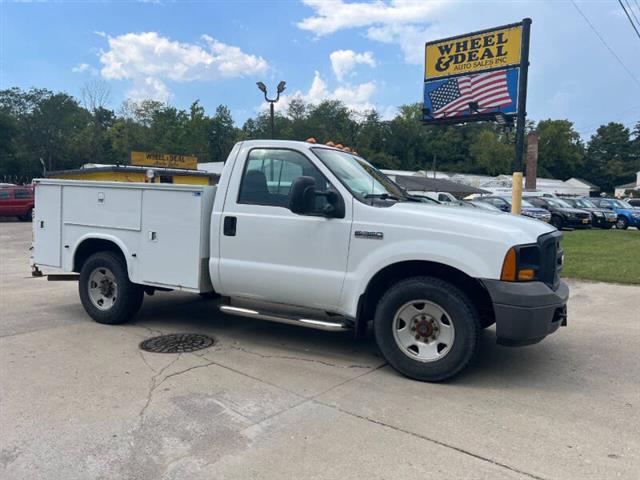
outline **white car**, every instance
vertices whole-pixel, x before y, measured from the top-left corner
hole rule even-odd
[[[566,323],[566,303],[570,291],[558,276],[562,266],[561,233],[544,223],[482,210],[449,208],[413,200],[363,158],[338,149],[304,142],[259,140],[236,143],[226,162],[218,187],[168,184],[77,181],[45,179],[36,181],[34,264],[79,273],[79,295],[85,310],[95,321],[114,325],[131,319],[139,309],[145,292],[170,289],[198,293],[219,293],[222,312],[326,330],[351,330],[360,335],[371,321],[378,346],[390,365],[411,378],[435,382],[454,376],[471,362],[479,350],[482,329],[495,323],[498,343],[512,345],[536,343]]]

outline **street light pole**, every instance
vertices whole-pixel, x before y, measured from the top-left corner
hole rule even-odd
[[[271,138],[274,139],[275,137],[274,111],[274,104],[278,102],[281,93],[285,90],[286,86],[286,81],[280,81],[277,87],[277,95],[275,99],[268,97],[266,85],[262,82],[257,82],[258,89],[263,92],[265,100],[269,103],[270,107],[270,120]]]

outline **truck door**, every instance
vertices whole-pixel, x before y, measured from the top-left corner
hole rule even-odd
[[[297,215],[288,209],[288,194],[294,180],[302,175],[314,177],[317,191],[332,189],[338,191],[304,153],[299,151],[281,148],[255,148],[249,151],[243,168],[237,166],[232,173],[220,224],[220,280],[224,295],[310,307],[329,309],[338,305],[346,268],[352,218],[351,197],[343,194],[346,208],[345,219],[329,218],[319,215]],[[324,197],[317,197],[320,203]]]

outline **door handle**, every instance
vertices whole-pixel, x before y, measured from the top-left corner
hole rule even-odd
[[[237,221],[237,217],[229,216],[225,216],[224,221],[223,232],[225,236],[235,236],[236,234]]]

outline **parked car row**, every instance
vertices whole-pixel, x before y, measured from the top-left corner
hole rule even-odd
[[[19,186],[11,184],[0,184],[0,217],[16,217],[23,221],[31,221],[34,207],[34,189],[32,185],[24,186]]]
[[[630,227],[640,228],[640,208],[632,205],[626,201],[609,198],[571,198],[561,199],[556,197],[536,196],[525,196],[522,201],[521,215],[527,216],[550,223],[560,230],[564,228],[594,228],[610,229],[614,226],[620,229],[626,229]],[[511,198],[506,196],[486,196],[467,202],[476,206],[489,205],[505,212],[511,212]]]

